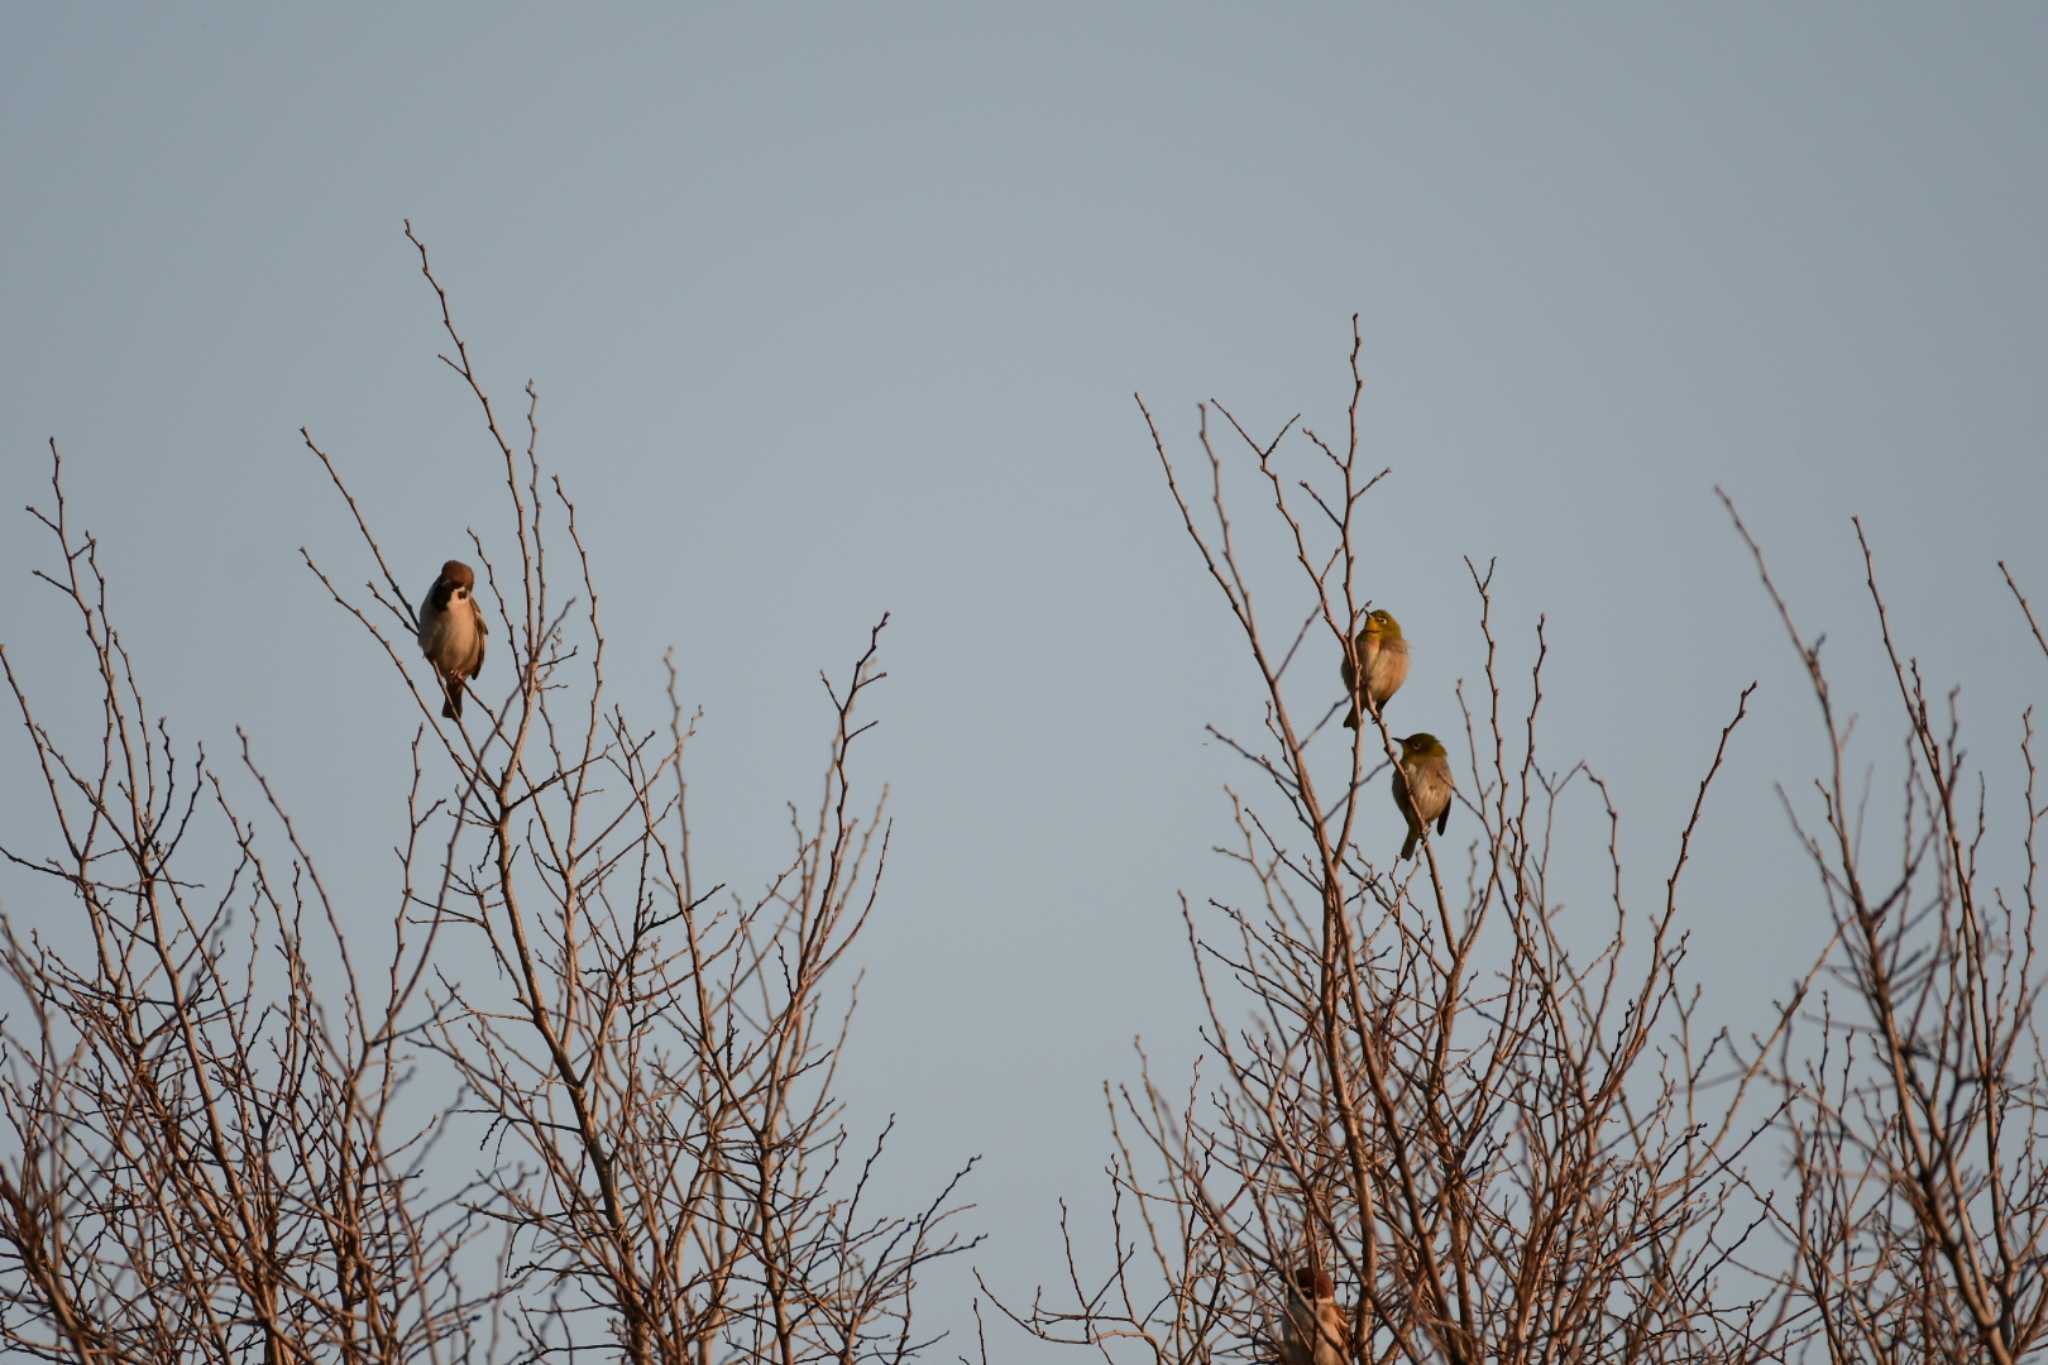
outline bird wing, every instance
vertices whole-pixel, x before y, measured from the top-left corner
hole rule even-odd
[[[487,647],[488,625],[482,610],[472,595],[469,601],[476,627],[476,648],[474,662],[468,676],[474,678],[480,674]]]

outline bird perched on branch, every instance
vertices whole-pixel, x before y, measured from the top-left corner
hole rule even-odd
[[[1382,708],[1403,684],[1409,669],[1409,651],[1398,621],[1385,609],[1370,612],[1341,664],[1341,676],[1351,703],[1344,727],[1354,729],[1359,728],[1361,716],[1361,694],[1368,696],[1375,711]],[[1361,673],[1365,681],[1362,689],[1358,680]]]
[[[1326,1272],[1304,1263],[1292,1270],[1284,1296],[1284,1305],[1277,1335],[1278,1365],[1342,1365],[1348,1358],[1350,1327],[1348,1316],[1335,1302],[1333,1281]]]
[[[465,683],[479,674],[485,653],[487,625],[474,596],[475,574],[467,564],[452,560],[445,562],[418,612],[418,639],[422,652],[432,665],[445,693],[443,717],[460,721]]]
[[[1455,787],[1445,747],[1431,734],[1420,732],[1400,739],[1401,756],[1393,772],[1391,786],[1394,803],[1406,821],[1408,833],[1399,855],[1401,860],[1413,856],[1424,826],[1434,821],[1438,835],[1444,832]]]

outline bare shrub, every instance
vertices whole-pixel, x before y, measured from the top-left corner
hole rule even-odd
[[[1508,665],[1494,619],[1494,568],[1467,561],[1484,664],[1480,687],[1456,695],[1463,728],[1454,821],[1408,865],[1393,857],[1385,776],[1401,745],[1374,707],[1355,732],[1331,726],[1334,668],[1375,603],[1360,571],[1378,473],[1361,456],[1356,319],[1347,432],[1333,441],[1307,429],[1259,439],[1218,403],[1199,408],[1199,491],[1140,399],[1171,500],[1256,669],[1265,727],[1254,737],[1211,731],[1253,775],[1224,848],[1244,891],[1182,907],[1189,958],[1205,1000],[1197,1074],[1184,1086],[1157,1075],[1141,1054],[1138,1079],[1108,1092],[1112,1152],[1100,1236],[1060,1214],[1067,1255],[1059,1288],[993,1301],[1030,1336],[1120,1359],[1477,1362],[2020,1359],[2042,1342],[2041,1050],[2035,1022],[2032,731],[2024,725],[2026,885],[2017,899],[1976,889],[1973,856],[1982,829],[1957,804],[1968,785],[1953,731],[1935,732],[1918,670],[1887,644],[1913,743],[1902,873],[1873,892],[1859,867],[1840,759],[1820,784],[1824,831],[1806,834],[1838,932],[1769,1016],[1743,1038],[1704,1028],[1679,904],[1700,821],[1755,687],[1742,690],[1720,735],[1701,735],[1697,788],[1656,902],[1631,904],[1623,889],[1619,803],[1586,763],[1549,758],[1539,739],[1548,646],[1539,616],[1525,666]],[[1555,916],[1565,887],[1584,889],[1601,846],[1610,909],[1605,932]],[[1831,1015],[1811,989],[1832,965],[1867,1018]],[[1816,652],[1793,630],[1835,740],[1840,740]],[[1313,1300],[1319,1275],[1335,1280],[1334,1311],[1317,1331]],[[1256,569],[1277,535],[1292,588]],[[1265,523],[1234,528],[1244,479]],[[1388,707],[1422,724],[1429,712],[1405,696]]]
[[[852,772],[883,625],[844,678],[825,682],[832,723],[820,800],[808,821],[791,806],[789,858],[752,897],[704,883],[694,865],[682,762],[693,731],[670,666],[666,722],[636,728],[606,692],[607,640],[574,502],[541,465],[531,384],[523,449],[508,440],[411,227],[451,347],[444,359],[475,399],[505,484],[507,517],[494,550],[472,531],[492,651],[462,724],[442,721],[440,686],[417,657],[414,609],[334,459],[303,435],[354,519],[376,574],[352,593],[307,557],[321,584],[389,661],[418,710],[399,870],[383,914],[329,896],[315,855],[319,831],[296,826],[241,739],[242,783],[220,775],[146,706],[139,671],[119,641],[92,541],[72,524],[55,464],[52,507],[34,514],[53,540],[55,570],[39,574],[80,621],[99,741],[82,755],[53,738],[12,665],[6,670],[56,826],[56,851],[6,850],[53,891],[29,924],[78,918],[77,936],[7,920],[1,964],[12,986],[0,1110],[16,1148],[0,1160],[0,1343],[46,1360],[536,1360],[593,1348],[637,1362],[905,1360],[926,1345],[911,1312],[920,1268],[969,1245],[950,1232],[962,1169],[909,1212],[878,1211],[875,1175],[888,1131],[856,1141],[834,1089],[852,1018],[845,964],[877,901],[890,840],[883,799],[858,794]],[[244,787],[261,795],[255,816],[237,808]],[[404,561],[440,562],[439,546]]]
[[[1848,1004],[1818,1011],[1802,1051],[1784,1050],[1775,1073],[1785,1095],[1796,1194],[1783,1214],[1789,1292],[1813,1308],[1829,1361],[2019,1361],[2048,1348],[2048,1077],[2039,1010],[2044,977],[2036,953],[2038,830],[2048,809],[2039,793],[2031,706],[2018,719],[2016,744],[2026,777],[2013,824],[2023,879],[2017,887],[2001,886],[1986,866],[1990,795],[1983,769],[1967,762],[1956,688],[1937,706],[1918,660],[1902,655],[1877,579],[1874,555],[1860,521],[1855,524],[1868,593],[1903,722],[1897,839],[1866,857],[1864,819],[1872,771],[1857,781],[1849,758],[1855,718],[1838,714],[1817,639],[1802,634],[1746,527],[1734,520],[1810,678],[1831,760],[1804,803],[1781,792],[1843,949],[1831,970]],[[2025,597],[2001,562],[2007,586],[2045,658],[2048,650]]]

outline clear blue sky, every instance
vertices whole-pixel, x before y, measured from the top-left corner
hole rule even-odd
[[[1178,1066],[1194,1019],[1174,896],[1238,891],[1208,847],[1228,834],[1221,782],[1244,780],[1199,727],[1256,720],[1255,680],[1165,498],[1131,391],[1185,439],[1197,399],[1220,397],[1252,425],[1340,425],[1350,313],[1363,316],[1369,449],[1395,471],[1375,509],[1372,588],[1418,640],[1401,719],[1450,730],[1452,684],[1479,660],[1461,554],[1501,557],[1503,630],[1524,651],[1535,611],[1552,614],[1551,755],[1592,759],[1626,805],[1630,875],[1654,890],[1699,767],[1743,682],[1763,684],[1711,815],[1692,902],[1696,967],[1728,1019],[1752,1018],[1818,931],[1820,912],[1770,785],[1807,774],[1821,754],[1804,684],[1710,489],[1728,487],[1842,668],[1872,662],[1848,514],[1866,518],[1909,646],[1964,694],[1983,751],[2009,746],[2020,707],[2048,694],[1992,565],[2002,555],[2045,601],[2048,11],[2039,6],[1455,6],[931,5],[781,7],[10,7],[0,25],[0,438],[9,507],[40,498],[49,435],[65,447],[74,506],[99,534],[151,700],[222,756],[239,721],[368,922],[398,818],[387,783],[413,727],[409,702],[296,559],[299,545],[360,582],[352,531],[297,440],[305,423],[342,464],[418,588],[472,525],[502,528],[488,455],[467,398],[437,362],[436,314],[398,227],[413,218],[502,405],[537,379],[546,452],[580,500],[628,698],[651,703],[668,643],[707,722],[693,758],[707,874],[752,886],[780,855],[782,800],[812,798],[827,720],[815,672],[843,670],[884,608],[895,612],[865,775],[894,784],[899,835],[848,1082],[859,1122],[901,1112],[902,1190],[977,1150],[987,1274],[1018,1293],[1055,1274],[1053,1198],[1100,1192],[1102,1078],[1129,1076],[1134,1033]],[[25,577],[43,550],[18,512],[0,526],[0,637],[59,709],[63,615]],[[0,829],[44,836],[35,790],[0,781]],[[32,924],[68,911],[44,892],[0,876],[7,913]],[[932,1320],[957,1321],[968,1287],[959,1274],[931,1278]],[[18,773],[25,742],[0,738],[0,773]]]

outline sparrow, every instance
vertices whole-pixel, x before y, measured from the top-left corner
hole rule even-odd
[[[1341,664],[1341,675],[1351,705],[1344,724],[1346,728],[1358,729],[1361,714],[1360,693],[1357,677],[1361,668],[1366,682],[1366,691],[1375,710],[1382,708],[1401,687],[1409,671],[1409,650],[1398,622],[1386,610],[1374,610],[1367,615],[1363,626]]]
[[[1303,1263],[1290,1273],[1277,1338],[1278,1365],[1341,1365],[1347,1360],[1350,1333],[1348,1314],[1336,1304],[1332,1279],[1323,1271]]]
[[[487,625],[474,596],[475,574],[467,564],[452,560],[445,562],[422,603],[418,616],[418,641],[444,689],[446,698],[441,716],[460,721],[465,683],[479,674],[485,653]]]
[[[1439,835],[1447,826],[1454,785],[1446,750],[1434,735],[1420,732],[1400,739],[1402,753],[1392,775],[1391,789],[1395,805],[1406,821],[1408,833],[1398,858],[1405,859],[1413,856],[1424,826],[1434,821]]]

